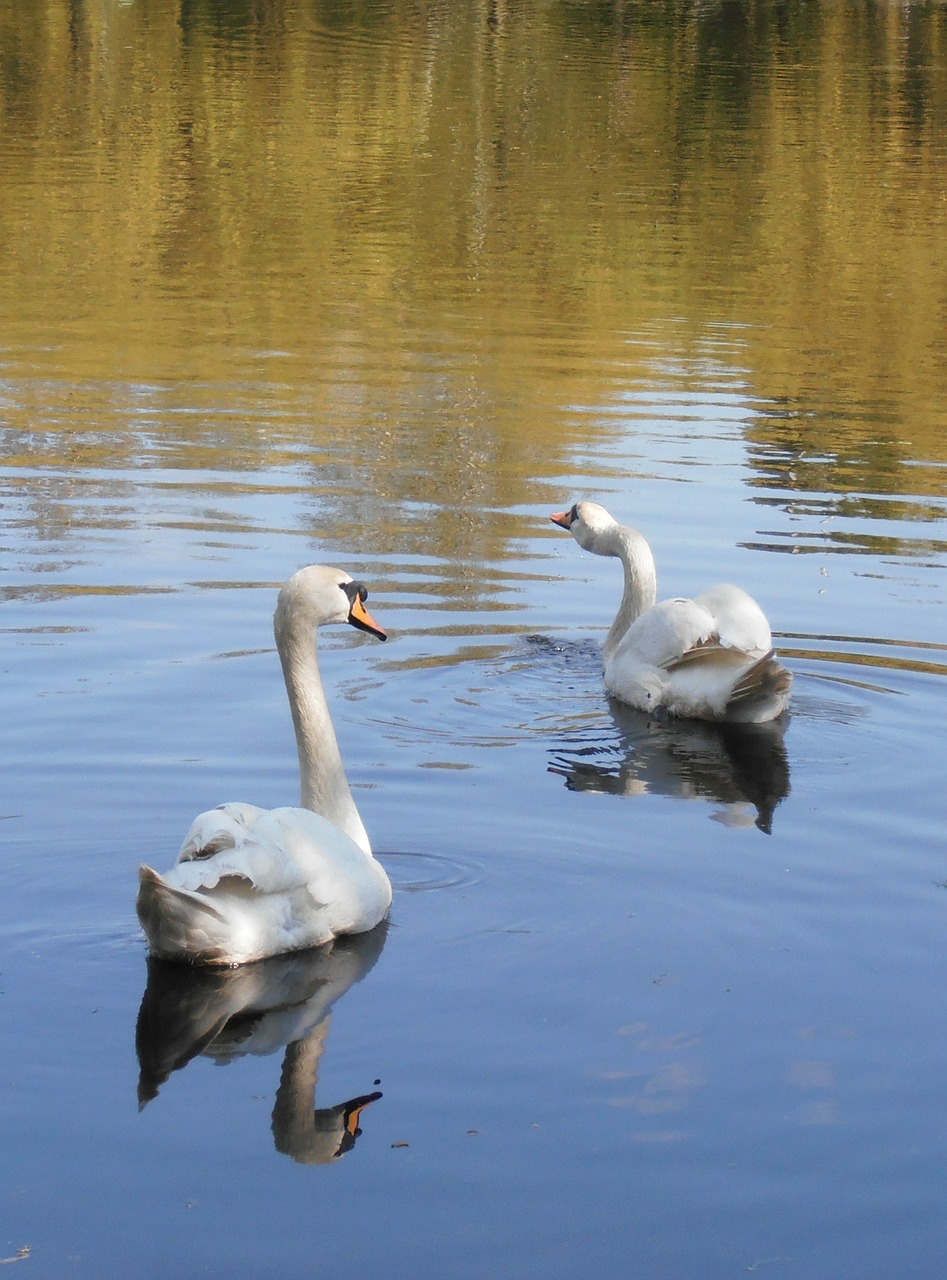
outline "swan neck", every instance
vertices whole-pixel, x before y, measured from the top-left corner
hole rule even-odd
[[[610,540],[610,550],[604,552],[620,559],[624,570],[624,587],[620,606],[604,643],[604,657],[607,662],[632,623],[643,613],[655,604],[657,596],[657,584],[655,563],[649,544],[641,534],[627,526],[616,525]]]
[[[370,845],[347,780],[318,666],[316,628],[296,613],[277,610],[274,629],[295,730],[300,771],[301,805],[327,818],[370,854]]]
[[[315,1095],[319,1077],[319,1066],[327,1038],[331,1014],[307,1036],[287,1046],[271,1119],[271,1126],[276,1149],[301,1163],[322,1163],[324,1143],[316,1130],[314,1120]]]

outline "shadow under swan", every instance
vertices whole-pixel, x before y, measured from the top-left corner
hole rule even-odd
[[[784,739],[788,716],[762,724],[742,724],[650,717],[613,698],[607,700],[612,723],[600,732],[577,733],[552,753],[549,771],[564,778],[568,789],[627,795],[653,794],[714,800],[727,807],[714,818],[730,826],[753,825],[770,835],[776,807],[790,793],[790,771]],[[756,810],[755,820],[745,810],[747,803]]]
[[[332,1107],[314,1108],[319,1065],[329,1032],[331,1007],[372,969],[384,948],[388,926],[386,920],[369,932],[341,937],[321,948],[287,955],[232,969],[211,969],[149,958],[146,984],[136,1026],[136,1048],[139,1064],[138,1100],[140,1110],[153,1099],[170,1076],[201,1054],[223,1064],[248,1054],[266,1056],[286,1047],[272,1115],[272,1130],[276,1149],[302,1164],[328,1164],[350,1151],[361,1131],[359,1121],[363,1109],[383,1095],[378,1091],[353,1097]]]

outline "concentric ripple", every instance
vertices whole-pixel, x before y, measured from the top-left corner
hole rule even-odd
[[[484,867],[474,860],[436,854],[406,851],[389,851],[376,856],[383,864],[396,891],[412,893],[466,888],[481,882],[484,877]]]

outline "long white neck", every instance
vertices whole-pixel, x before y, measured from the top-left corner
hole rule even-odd
[[[277,1090],[271,1123],[276,1149],[301,1163],[325,1163],[332,1153],[331,1136],[337,1150],[340,1134],[330,1135],[330,1143],[316,1130],[314,1108],[320,1061],[324,1050],[331,1018],[331,1013],[304,1038],[290,1043],[286,1048],[279,1086]]]
[[[621,560],[624,572],[624,589],[618,612],[605,640],[603,648],[604,659],[607,663],[630,625],[646,610],[654,605],[657,597],[657,582],[655,562],[648,541],[633,528],[615,523],[606,533],[598,535],[586,548],[597,554],[617,557]]]
[[[347,780],[322,683],[317,660],[316,629],[301,611],[278,608],[274,622],[274,631],[281,662],[296,735],[301,785],[301,805],[327,818],[348,835],[367,852],[371,852],[369,840],[358,812]]]

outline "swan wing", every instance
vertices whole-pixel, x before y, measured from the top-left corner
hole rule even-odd
[[[669,671],[684,663],[695,663],[702,667],[731,666],[729,655],[738,654],[744,662],[747,655],[756,658],[769,654],[772,647],[769,625],[760,607],[748,594],[733,586],[720,585],[694,599],[676,598],[660,602],[640,616],[627,631],[614,655],[616,661],[623,652],[634,654],[636,662]]]
[[[690,651],[717,640],[716,624],[713,615],[696,601],[678,598],[660,602],[638,617],[626,632],[612,658],[612,662],[621,663],[626,656],[636,664],[665,669]]]
[[[694,603],[707,611],[713,619],[716,633],[723,646],[759,656],[765,655],[772,647],[772,637],[768,620],[757,602],[743,590],[730,584],[720,584],[697,596]]]
[[[317,901],[333,900],[322,889],[322,882],[331,883],[365,862],[365,856],[354,841],[328,820],[310,811],[297,808],[284,808],[262,812],[249,829],[244,829],[227,813],[218,829],[222,845],[216,852],[180,860],[165,877],[168,883],[185,890],[209,892],[217,888],[233,888],[220,882],[237,881],[261,895],[285,894],[307,887]],[[224,837],[232,835],[232,843],[223,843]]]
[[[195,818],[187,832],[179,852],[177,861],[181,862],[205,858],[235,847],[244,841],[249,832],[266,810],[246,803],[235,802],[222,805],[200,814]]]

